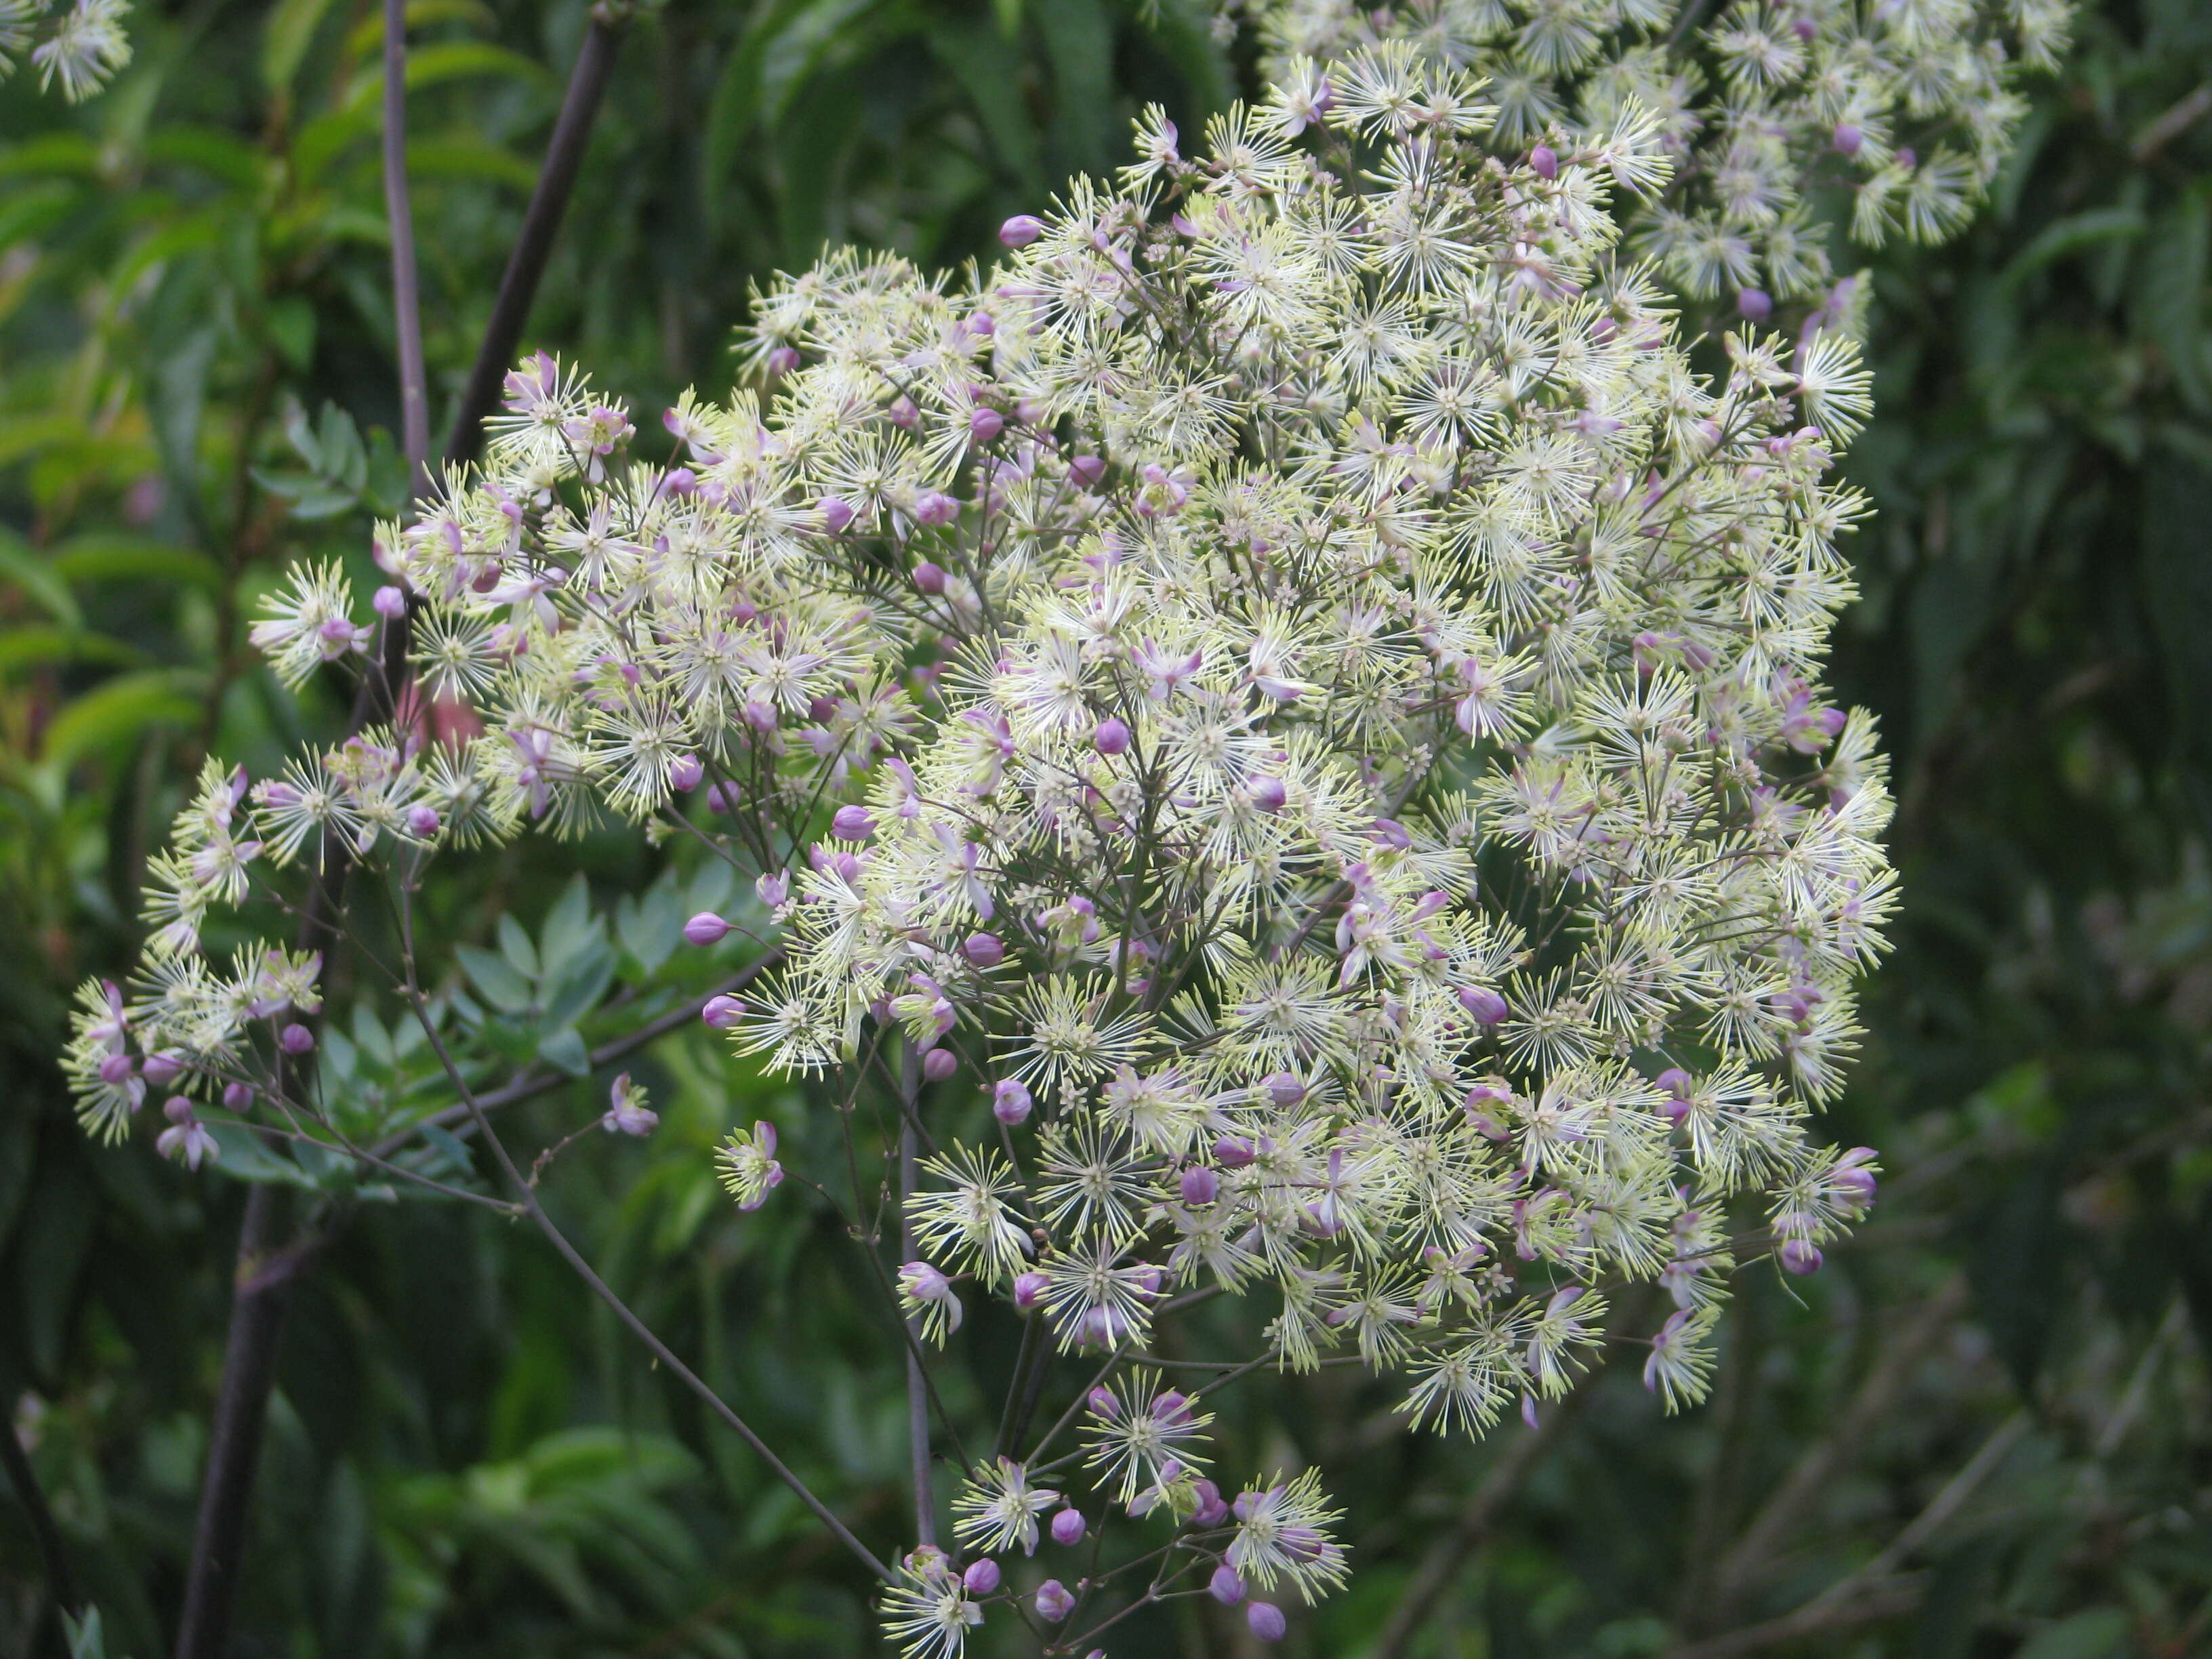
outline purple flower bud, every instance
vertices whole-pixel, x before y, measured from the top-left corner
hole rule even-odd
[[[756,731],[763,733],[774,731],[779,723],[779,714],[776,704],[751,698],[744,704],[741,711],[747,724]],[[717,786],[717,794],[730,804],[722,810],[734,811],[738,797],[736,785]]]
[[[1736,307],[1740,314],[1747,319],[1754,322],[1764,321],[1771,315],[1773,308],[1771,298],[1764,290],[1755,288],[1747,288],[1739,291],[1736,299]]]
[[[1504,999],[1493,989],[1478,987],[1466,987],[1457,992],[1457,1000],[1462,1006],[1478,1024],[1486,1027],[1495,1026],[1505,1019],[1510,1011]]]
[[[300,1055],[312,1051],[316,1046],[315,1034],[307,1025],[295,1022],[284,1027],[278,1036],[279,1043],[283,1051],[290,1054]]]
[[[181,1125],[194,1121],[193,1103],[185,1097],[175,1096],[164,1102],[163,1110],[165,1117],[172,1123]]]
[[[894,424],[903,429],[911,428],[918,421],[920,412],[918,407],[910,398],[902,394],[895,398],[886,410],[887,416]]]
[[[921,524],[933,526],[940,526],[952,522],[958,515],[960,505],[957,500],[941,492],[933,490],[924,492],[916,501],[913,514]]]
[[[1203,1165],[1193,1165],[1182,1170],[1179,1183],[1182,1197],[1186,1204],[1196,1207],[1211,1206],[1218,1195],[1219,1180],[1213,1170]]]
[[[1081,1541],[1087,1533],[1087,1523],[1080,1511],[1072,1507],[1060,1509],[1053,1517],[1048,1528],[1054,1542],[1070,1547]]]
[[[978,407],[971,411],[969,420],[969,441],[977,446],[987,446],[997,438],[1004,428],[1004,417],[996,410],[988,407]]]
[[[1539,176],[1548,181],[1556,179],[1559,167],[1558,156],[1548,146],[1540,144],[1531,150],[1528,158],[1530,167]]]
[[[1048,1282],[1046,1274],[1031,1271],[1018,1276],[1012,1285],[1012,1298],[1016,1307],[1024,1312],[1034,1309],[1042,1300]]]
[[[713,1029],[726,1030],[732,1029],[740,1023],[744,1011],[744,1006],[741,1000],[726,994],[718,994],[708,1000],[702,1010],[702,1020]]]
[[[1832,135],[1832,146],[1837,152],[1847,157],[1856,156],[1863,146],[1864,137],[1863,131],[1858,125],[1847,122],[1836,125]]]
[[[1272,813],[1281,810],[1286,800],[1286,790],[1284,781],[1277,777],[1261,775],[1247,779],[1246,792],[1255,805],[1263,811]]]
[[[1246,1623],[1253,1636],[1263,1643],[1273,1643],[1281,1639],[1286,1632],[1286,1620],[1280,1609],[1273,1604],[1262,1601],[1253,1601],[1247,1607]]]
[[[1093,1413],[1109,1419],[1118,1419],[1121,1412],[1121,1405],[1117,1395],[1109,1388],[1102,1385],[1091,1389],[1085,1401]]]
[[[969,1594],[981,1596],[992,1595],[999,1589],[1001,1580],[1001,1572],[996,1562],[987,1557],[973,1561],[963,1572],[962,1581],[964,1588]]]
[[[1784,1242],[1778,1253],[1782,1266],[1794,1275],[1805,1276],[1819,1272],[1824,1262],[1823,1253],[1809,1242],[1800,1238],[1790,1238]]]
[[[915,588],[925,595],[934,596],[941,595],[945,590],[947,578],[945,570],[933,562],[925,561],[916,565],[910,577]]]
[[[672,763],[670,769],[670,780],[672,787],[678,791],[687,792],[696,787],[704,776],[703,763],[696,755],[683,755]]]
[[[1004,246],[1011,249],[1018,249],[1033,243],[1043,234],[1046,227],[1041,220],[1028,215],[1017,215],[1005,221],[999,232],[999,239]]]
[[[995,333],[995,319],[988,311],[980,309],[969,314],[964,321],[964,326],[969,333],[979,337],[989,338]]]
[[[226,1086],[222,1094],[222,1103],[225,1108],[234,1112],[245,1112],[252,1104],[255,1097],[255,1091],[252,1085],[242,1082],[234,1082]]]
[[[1017,1126],[1027,1120],[1033,1109],[1033,1097],[1030,1090],[1018,1079],[1003,1079],[994,1086],[993,1113],[999,1121],[1010,1127]]]
[[[441,828],[441,817],[434,809],[424,805],[417,805],[408,811],[406,821],[410,833],[419,839],[428,840],[435,837]]]
[[[1791,27],[1793,32],[1802,42],[1810,43],[1819,33],[1817,24],[1810,17],[1800,16],[1793,21]]]
[[[182,1073],[185,1068],[183,1056],[175,1051],[164,1049],[147,1055],[142,1064],[142,1073],[147,1082],[157,1087],[165,1086]]]
[[[1225,1606],[1234,1606],[1244,1600],[1246,1587],[1240,1575],[1224,1562],[1212,1573],[1208,1587],[1208,1592],[1215,1601]]]
[[[111,1085],[119,1085],[130,1080],[134,1073],[134,1064],[127,1054],[112,1054],[102,1060],[98,1069],[98,1075],[103,1083]]]
[[[1200,1502],[1191,1518],[1191,1525],[1202,1528],[1217,1526],[1229,1516],[1230,1510],[1216,1483],[1210,1480],[1200,1479],[1194,1486]]]
[[[1088,490],[1095,488],[1108,471],[1108,462],[1103,458],[1091,453],[1074,457],[1068,464],[1068,474],[1079,488]]]
[[[1267,1090],[1272,1103],[1279,1109],[1287,1110],[1298,1105],[1304,1098],[1308,1091],[1306,1084],[1294,1073],[1282,1070],[1262,1079],[1261,1086]]]
[[[1233,1170],[1244,1168],[1255,1161],[1255,1153],[1250,1142],[1239,1137],[1223,1137],[1215,1143],[1213,1149],[1215,1160],[1224,1167]]]
[[[766,356],[765,365],[769,374],[779,376],[787,374],[798,368],[800,362],[800,355],[795,348],[787,345],[775,348]]]
[[[996,936],[989,933],[979,932],[969,936],[963,944],[963,952],[969,963],[978,969],[988,969],[997,966],[1005,959],[1006,952],[1003,942]]]
[[[933,1048],[922,1057],[921,1068],[924,1078],[932,1082],[942,1082],[951,1077],[957,1069],[957,1058],[951,1050],[942,1048]]]
[[[391,620],[398,620],[405,615],[407,607],[404,592],[398,586],[386,585],[379,587],[372,598],[372,605],[379,615]]]
[[[1894,152],[1894,162],[1899,168],[1910,172],[1917,167],[1917,152],[1910,147],[1900,147]]]
[[[1067,1618],[1076,1606],[1075,1597],[1057,1580],[1046,1580],[1036,1592],[1034,1604],[1037,1614],[1048,1622],[1056,1623]]]
[[[922,1302],[951,1300],[952,1296],[950,1282],[945,1274],[933,1265],[926,1261],[916,1261],[902,1264],[898,1274],[900,1286],[913,1299]]]
[[[1413,844],[1410,834],[1399,821],[1378,817],[1372,823],[1370,833],[1374,840],[1384,847],[1401,851],[1411,850]]]
[[[875,825],[872,816],[866,808],[856,805],[849,805],[839,809],[832,818],[832,832],[839,840],[854,842],[865,842],[874,833]]]
[[[823,498],[817,504],[817,510],[821,515],[824,526],[830,534],[840,534],[851,524],[854,517],[854,508],[842,498],[833,495]]]
[[[1093,743],[1099,752],[1110,757],[1121,755],[1129,748],[1130,732],[1127,725],[1117,717],[1109,716],[1097,723],[1094,730]]]
[[[714,912],[703,911],[692,915],[683,926],[683,935],[694,946],[707,947],[718,943],[732,931],[731,924]]]

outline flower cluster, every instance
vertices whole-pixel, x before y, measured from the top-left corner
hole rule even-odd
[[[2027,106],[2014,87],[2020,70],[2052,68],[2067,44],[2072,8],[2060,0],[1733,0],[1705,18],[1701,7],[1659,0],[1436,0],[1372,8],[1347,0],[1255,0],[1249,6],[1268,75],[1296,88],[1303,110],[1321,112],[1340,98],[1361,96],[1378,55],[1399,53],[1473,72],[1496,112],[1493,136],[1500,148],[1524,148],[1540,168],[1603,136],[1630,112],[1649,112],[1676,168],[1670,187],[1627,216],[1632,247],[1656,262],[1680,292],[1702,299],[1725,298],[1750,320],[1763,320],[1778,301],[1815,302],[1827,321],[1844,320],[1863,297],[1856,278],[1837,283],[1815,199],[1823,190],[1849,192],[1850,237],[1872,246],[1899,233],[1917,241],[1942,241],[1962,227],[2009,148]]]
[[[73,105],[89,98],[131,59],[131,47],[121,23],[129,9],[128,0],[69,0],[48,20],[52,0],[0,0],[0,77],[7,76],[27,46],[43,93],[58,85],[64,97]]]
[[[1347,1571],[1315,1477],[1275,1475],[1223,1498],[1197,1391],[1162,1386],[1155,1333],[1191,1300],[1239,1297],[1265,1316],[1253,1362],[1306,1370],[1334,1358],[1401,1376],[1413,1424],[1474,1431],[1570,1390],[1625,1285],[1656,1285],[1675,1310],[1653,1337],[1646,1379],[1671,1407],[1704,1394],[1712,1329],[1741,1252],[1804,1273],[1873,1199],[1872,1154],[1816,1145],[1809,1114],[1836,1092],[1854,1042],[1853,979],[1876,957],[1893,884],[1880,844],[1890,804],[1869,720],[1829,705],[1819,678],[1828,632],[1852,587],[1836,541],[1863,509],[1832,469],[1868,411],[1867,378],[1843,333],[1728,335],[1717,377],[1695,369],[1657,278],[1621,241],[1622,204],[1659,211],[1674,166],[1664,112],[1630,105],[1534,157],[1478,71],[1384,40],[1218,118],[1194,156],[1156,111],[1117,180],[1078,182],[1052,214],[1009,222],[1002,268],[957,281],[845,253],[763,295],[746,358],[773,390],[670,410],[680,465],[632,461],[628,417],[550,358],[516,371],[485,462],[377,541],[392,585],[362,623],[338,572],[304,572],[255,633],[293,678],[361,656],[414,604],[413,662],[426,694],[471,705],[482,731],[450,744],[382,727],[255,784],[211,768],[153,884],[154,939],[137,1000],[92,987],[70,1058],[88,1122],[118,1132],[149,1084],[276,1092],[318,964],[259,948],[220,969],[201,948],[205,915],[308,854],[403,859],[611,815],[748,865],[783,940],[761,988],[704,1006],[737,1050],[855,1091],[895,1078],[903,1118],[927,1130],[897,1289],[925,1340],[950,1341],[968,1295],[1003,1297],[1044,1349],[1085,1358],[1081,1470],[1015,1423],[954,1501],[970,1565],[917,1551],[885,1603],[910,1652],[952,1655],[1007,1588],[990,1553],[1076,1543],[1094,1528],[1066,1488],[1174,1534],[1146,1597],[1200,1583],[1271,1639],[1285,1614],[1247,1589],[1324,1595]],[[722,1179],[751,1208],[783,1176],[765,1124],[720,1151]],[[1073,1620],[1103,1580],[1033,1590],[1036,1619]],[[641,1095],[618,1082],[608,1127],[649,1129]],[[710,912],[684,928],[702,946],[731,929]]]

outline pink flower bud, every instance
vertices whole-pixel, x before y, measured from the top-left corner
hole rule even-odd
[[[670,764],[670,781],[672,788],[681,792],[687,792],[696,787],[704,776],[703,763],[696,755],[683,755]]]
[[[1001,1582],[1001,1571],[995,1561],[987,1557],[973,1561],[963,1572],[962,1581],[964,1588],[971,1595],[983,1596],[991,1595],[998,1589]]]
[[[1091,453],[1075,456],[1068,464],[1068,474],[1079,488],[1087,490],[1094,489],[1103,477],[1108,469],[1108,462],[1103,458]]]
[[[1036,1592],[1034,1604],[1037,1614],[1047,1622],[1057,1623],[1067,1618],[1076,1606],[1075,1597],[1057,1580],[1046,1580]]]
[[[1087,1534],[1087,1522],[1079,1510],[1070,1507],[1061,1509],[1053,1516],[1049,1529],[1054,1542],[1070,1547],[1079,1542]]]
[[[1555,152],[1547,146],[1540,144],[1533,149],[1529,154],[1528,160],[1531,169],[1541,178],[1548,181],[1556,179],[1559,168],[1559,161]]]
[[[1286,1110],[1297,1106],[1304,1100],[1308,1091],[1305,1083],[1294,1073],[1282,1070],[1262,1079],[1261,1086],[1266,1090],[1273,1104],[1278,1109]]]
[[[1093,743],[1099,752],[1110,757],[1121,755],[1129,748],[1130,732],[1127,725],[1118,718],[1109,716],[1097,723],[1094,730]]]
[[[1784,1242],[1778,1253],[1782,1266],[1793,1275],[1806,1276],[1817,1273],[1825,1263],[1822,1252],[1809,1242],[1800,1238],[1790,1238]]]
[[[1117,1395],[1109,1388],[1102,1385],[1091,1389],[1085,1402],[1094,1414],[1109,1419],[1118,1419],[1121,1413],[1121,1405]]]
[[[308,1026],[295,1022],[284,1027],[279,1036],[279,1043],[283,1051],[293,1055],[301,1055],[312,1051],[316,1046],[315,1034]]]
[[[1012,1299],[1016,1307],[1024,1311],[1030,1310],[1041,1303],[1048,1282],[1045,1274],[1035,1271],[1017,1276],[1012,1286]]]
[[[765,363],[768,373],[772,375],[780,376],[789,373],[799,367],[800,355],[796,349],[787,345],[775,348],[766,356]]]
[[[969,936],[963,943],[963,952],[971,964],[979,969],[988,969],[997,966],[1004,960],[1006,954],[1004,944],[998,937],[988,933],[979,932]]]
[[[1754,322],[1765,321],[1772,313],[1773,304],[1771,296],[1758,288],[1747,288],[1739,291],[1736,299],[1736,307],[1740,314],[1747,319]]]
[[[933,562],[925,561],[916,565],[911,577],[915,587],[925,595],[934,596],[941,595],[945,590],[947,579],[945,570]]]
[[[164,1103],[163,1110],[165,1117],[172,1123],[181,1125],[193,1121],[195,1115],[191,1101],[185,1097],[178,1096],[171,1097]]]
[[[854,842],[865,842],[874,833],[875,824],[872,816],[866,808],[854,804],[839,809],[832,819],[832,832],[839,840]]]
[[[1411,850],[1413,844],[1410,834],[1399,821],[1384,817],[1378,817],[1373,821],[1370,832],[1374,840],[1384,847],[1401,851]]]
[[[1894,164],[1901,169],[1909,172],[1917,168],[1917,152],[1910,147],[1899,147],[1894,153]]]
[[[1194,1483],[1194,1490],[1199,1498],[1199,1505],[1191,1517],[1191,1525],[1203,1528],[1217,1526],[1228,1517],[1230,1509],[1215,1482],[1207,1479],[1201,1479]]]
[[[740,1023],[744,1011],[744,1006],[741,1000],[726,994],[717,994],[708,1000],[702,1008],[702,1021],[714,1030],[726,1030],[732,1029]]]
[[[1247,793],[1253,804],[1261,811],[1271,813],[1279,811],[1286,802],[1287,793],[1284,781],[1277,777],[1261,775],[1249,778],[1246,784]]]
[[[683,935],[694,946],[707,947],[718,943],[732,931],[731,924],[714,912],[703,911],[692,915],[683,926]]]
[[[1252,1635],[1261,1642],[1271,1644],[1280,1640],[1286,1632],[1286,1620],[1280,1609],[1273,1604],[1262,1601],[1252,1601],[1247,1607],[1246,1622]]]
[[[398,620],[404,617],[407,609],[405,593],[398,586],[386,585],[378,587],[372,599],[372,605],[379,615],[391,620]]]
[[[1834,127],[1832,136],[1832,146],[1838,153],[1847,157],[1856,156],[1863,146],[1864,136],[1862,129],[1856,125],[1846,122],[1838,124]]]
[[[994,1093],[994,1114],[999,1121],[1010,1127],[1017,1126],[1027,1120],[1033,1109],[1033,1099],[1030,1091],[1019,1080],[1006,1079],[996,1084]]]
[[[1462,1008],[1479,1024],[1486,1027],[1494,1026],[1504,1020],[1509,1012],[1508,1005],[1499,994],[1487,988],[1467,987],[1458,990],[1457,999]]]
[[[185,1069],[183,1056],[175,1051],[164,1049],[147,1055],[142,1064],[142,1073],[147,1082],[156,1087],[165,1086],[181,1074]]]
[[[98,1069],[98,1075],[102,1082],[110,1085],[119,1085],[130,1080],[134,1073],[134,1064],[127,1054],[112,1054],[102,1060]]]
[[[1224,1167],[1233,1170],[1244,1168],[1255,1161],[1255,1152],[1249,1140],[1237,1137],[1223,1137],[1215,1142],[1213,1152],[1216,1161]]]
[[[428,840],[435,837],[441,828],[441,817],[435,810],[425,805],[417,805],[408,811],[406,821],[410,833],[419,839]]]
[[[833,495],[823,498],[817,504],[817,510],[826,530],[832,535],[840,534],[854,521],[854,512],[849,503],[839,497]]]
[[[911,398],[902,394],[895,398],[886,410],[888,417],[894,424],[903,429],[911,428],[919,420],[919,409]]]
[[[1041,220],[1028,215],[1017,215],[1005,221],[999,232],[999,239],[1004,246],[1011,249],[1017,249],[1032,244],[1044,234],[1045,227]]]
[[[971,411],[969,420],[969,441],[977,446],[988,446],[1000,435],[1005,425],[1004,417],[997,410],[986,407],[978,407]]]
[[[222,1099],[224,1107],[231,1111],[242,1113],[251,1106],[255,1097],[255,1091],[252,1085],[242,1082],[233,1082],[224,1088]]]
[[[951,523],[958,515],[961,505],[955,499],[939,491],[931,490],[923,493],[916,501],[913,514],[917,521],[926,526],[939,526]]]
[[[1227,1606],[1234,1606],[1243,1601],[1246,1595],[1246,1587],[1242,1578],[1235,1570],[1224,1562],[1213,1573],[1208,1585],[1208,1593],[1216,1601]]]
[[[1211,1206],[1218,1195],[1219,1180],[1213,1170],[1203,1165],[1194,1165],[1183,1170],[1178,1183],[1184,1203],[1195,1207]]]
[[[969,314],[964,321],[964,326],[970,334],[983,338],[992,337],[995,331],[995,319],[987,311],[980,309]]]
[[[951,1050],[942,1048],[933,1048],[922,1056],[921,1068],[924,1078],[932,1082],[942,1082],[951,1077],[957,1069],[957,1058]]]

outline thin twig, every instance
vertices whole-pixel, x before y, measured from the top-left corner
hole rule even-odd
[[[428,418],[413,219],[406,172],[407,88],[406,0],[384,0],[382,166],[386,215],[390,237],[394,316],[398,366],[402,453],[405,459],[410,496],[421,496],[428,488]]]
[[[483,419],[492,411],[518,346],[587,148],[589,136],[629,20],[627,9],[604,4],[594,7],[520,233],[501,283],[445,449],[446,463],[458,465],[475,459],[482,447]]]
[[[909,1451],[918,1543],[927,1547],[935,1544],[929,1393],[918,1349],[911,1339],[907,1346],[906,1361]],[[911,1040],[902,1042],[900,1083],[902,1113],[899,1152],[901,1247],[904,1261],[916,1260],[919,1253],[911,1213],[917,1153],[916,1108],[921,1063]]]
[[[28,1520],[45,1570],[51,1601],[57,1609],[74,1613],[81,1606],[68,1562],[63,1539],[33,1465],[16,1433],[12,1420],[0,1424],[0,1466],[3,1466]]]

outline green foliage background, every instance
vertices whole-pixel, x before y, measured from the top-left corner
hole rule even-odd
[[[1864,596],[1839,639],[1839,688],[1881,712],[1898,769],[1905,909],[1836,1138],[1880,1146],[1889,1173],[1874,1222],[1813,1281],[1748,1279],[1711,1406],[1669,1421],[1635,1383],[1632,1349],[1578,1412],[1471,1447],[1400,1434],[1383,1395],[1347,1374],[1253,1387],[1224,1421],[1238,1464],[1316,1462],[1353,1519],[1354,1591],[1292,1632],[1293,1655],[1570,1656],[1773,1653],[2087,1659],[2212,1652],[2212,9],[2188,0],[2092,4],[1987,212],[1957,245],[1884,263],[1872,337],[1881,414],[1850,463],[1881,509],[1856,546]],[[0,88],[0,1386],[112,1655],[157,1655],[171,1636],[222,1340],[245,1159],[203,1179],[77,1133],[53,1061],[70,988],[128,960],[138,872],[204,752],[264,767],[343,710],[286,698],[244,651],[241,617],[293,556],[365,556],[367,515],[398,495],[372,7],[356,0],[196,1],[133,16],[138,64],[82,110]],[[446,1205],[360,1202],[299,1295],[283,1346],[234,1650],[247,1655],[860,1655],[875,1650],[862,1585],[792,1500],[644,1361],[531,1235]],[[1133,109],[1158,98],[1190,130],[1249,73],[1191,10],[1099,0],[671,0],[634,27],[528,338],[578,358],[646,417],[688,383],[719,384],[749,280],[849,238],[954,264],[1070,171],[1111,166]],[[902,1532],[904,1444],[896,1370],[823,1224],[794,1202],[739,1219],[714,1188],[705,1152],[728,1125],[776,1115],[804,1152],[805,1120],[696,1032],[668,1038],[639,1065],[665,1115],[653,1139],[565,1161],[549,1200],[624,1293],[883,1548]],[[574,0],[415,0],[410,107],[434,422],[466,372],[585,15]],[[541,1006],[577,973],[653,983],[655,940],[702,895],[613,841],[502,854],[437,925],[501,950],[471,974]],[[0,1496],[0,1653],[62,1640],[24,1506]],[[1128,1652],[1236,1655],[1247,1638],[1199,1610],[1132,1631]],[[403,1087],[410,1056],[370,1018],[325,1045],[365,1087]],[[537,1141],[586,1121],[605,1083],[552,1091],[526,1109]],[[950,1388],[995,1388],[1011,1357],[985,1320]],[[1443,1586],[1408,1646],[1386,1633],[1412,1589]]]

